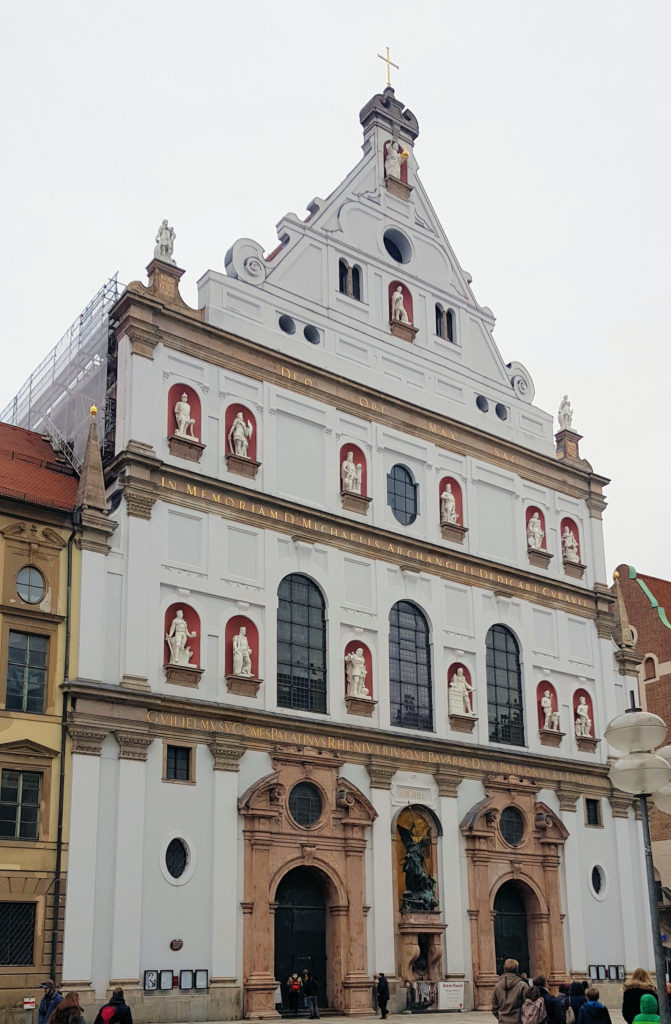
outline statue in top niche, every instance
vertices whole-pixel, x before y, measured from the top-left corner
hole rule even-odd
[[[581,737],[590,738],[592,723],[589,714],[589,706],[584,695],[579,698],[578,704],[576,707],[575,732],[576,737],[581,738]]]
[[[559,731],[559,712],[553,709],[553,703],[551,691],[546,689],[542,698],[541,697],[540,705],[544,718],[543,728],[546,730]]]
[[[191,416],[191,409],[186,391],[181,395],[181,399],[175,404],[174,413],[177,425],[175,435],[186,438],[190,438],[196,441],[199,439],[194,436],[194,430],[195,420]]]
[[[182,666],[189,665],[193,654],[192,650],[187,644],[189,639],[196,637],[196,631],[189,632],[182,608],[177,610],[166,638],[170,652],[170,659],[169,664]]]
[[[398,285],[392,295],[391,319],[402,323],[409,324],[410,322],[404,303],[403,289],[401,285]]]
[[[407,150],[401,148],[400,144],[395,140],[391,140],[387,145],[387,149],[384,166],[385,170],[385,177],[391,177],[401,180],[401,167],[403,162],[408,158],[409,154]]]
[[[528,547],[535,550],[541,550],[544,536],[544,531],[542,527],[542,523],[538,512],[536,510],[528,521],[527,528],[527,535]]]
[[[567,562],[578,564],[579,560],[578,544],[574,533],[567,524],[564,528],[561,538],[563,558]]]
[[[233,674],[237,676],[252,676],[252,651],[246,633],[246,626],[241,626],[238,634],[234,636],[232,640],[233,656]]]
[[[441,524],[449,525],[450,524],[458,524],[459,520],[459,515],[456,509],[456,500],[450,482],[445,484],[445,489],[440,497],[441,503]]]
[[[341,467],[341,482],[343,491],[361,495],[362,491],[362,463],[354,464],[353,451],[348,451]]]
[[[365,682],[367,672],[362,646],[345,656],[347,685],[346,696],[359,698],[370,699],[370,696],[366,687]]]
[[[439,906],[435,895],[436,881],[428,872],[426,859],[431,846],[431,839],[428,829],[423,835],[416,838],[416,828],[409,829],[397,824],[397,830],[406,852],[401,865],[405,876],[405,889],[401,901],[401,912],[431,912]]]
[[[559,425],[561,430],[571,430],[573,411],[568,397],[565,393],[560,403],[558,414]]]
[[[461,666],[452,676],[449,682],[448,707],[448,713],[464,716],[472,716],[473,714],[470,695],[474,688],[469,682]]]
[[[246,425],[244,419],[243,414],[240,410],[236,415],[229,431],[228,438],[229,446],[232,454],[242,458],[249,458],[248,453],[249,443],[253,433],[253,427],[251,422],[248,418]]]
[[[154,258],[170,264],[175,265],[175,260],[172,258],[176,234],[173,228],[168,225],[168,220],[164,218],[157,231],[155,241]]]

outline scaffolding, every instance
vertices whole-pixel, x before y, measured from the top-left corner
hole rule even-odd
[[[123,290],[116,273],[99,290],[54,348],[38,366],[11,401],[0,414],[0,420],[49,435],[55,447],[61,451],[76,470],[80,473],[90,420],[90,408],[94,404],[98,409],[97,425],[103,451],[113,430],[114,402],[108,395],[108,371],[111,327],[109,312]]]

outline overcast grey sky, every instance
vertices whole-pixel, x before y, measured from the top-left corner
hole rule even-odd
[[[360,158],[359,108],[385,85],[385,66],[375,57],[387,44],[401,69],[393,75],[396,94],[419,118],[420,136],[415,148],[421,177],[462,265],[472,273],[475,295],[497,315],[495,338],[506,361],[521,360],[534,376],[537,403],[554,413],[565,390],[575,406],[574,426],[585,436],[580,450],[598,472],[611,477],[605,521],[608,571],[623,560],[648,573],[671,578],[671,546],[667,540],[671,492],[667,438],[671,304],[670,180],[671,6],[667,0],[489,0],[400,2],[265,0],[236,5],[220,0],[38,2],[5,8],[0,74],[5,151],[0,169],[3,209],[1,326],[4,358],[0,407],[6,403],[106,278],[118,269],[122,282],[144,277],[158,223],[167,216],[177,231],[176,262],[186,269],[181,294],[195,305],[195,282],[208,267],[223,270],[225,249],[240,235],[255,238],[269,250],[276,244],[275,224],[288,210],[301,213],[314,195],[326,196]]]

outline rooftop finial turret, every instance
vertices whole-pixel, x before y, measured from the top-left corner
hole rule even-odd
[[[395,98],[394,89],[388,84],[383,93],[374,95],[360,112],[360,120],[365,132],[372,126],[376,124],[383,126],[390,136],[394,137],[398,136],[412,144],[419,134],[419,128],[417,120],[413,113]]]
[[[386,57],[385,57],[378,53],[377,55],[379,59],[383,60],[387,66],[387,86],[391,87],[390,69],[393,67],[398,71],[400,66],[391,61],[390,56],[390,49],[387,45],[386,50]]]

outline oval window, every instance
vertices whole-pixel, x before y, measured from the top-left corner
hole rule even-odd
[[[322,802],[321,795],[316,786],[309,782],[302,782],[294,786],[289,797],[289,810],[296,823],[303,827],[309,827],[317,823],[322,813]]]
[[[167,870],[173,878],[180,878],[183,874],[186,868],[188,861],[188,850],[185,843],[179,838],[172,839],[167,848],[165,857]]]
[[[605,871],[601,866],[595,865],[592,869],[590,879],[593,892],[596,897],[602,899],[605,897],[606,881]]]
[[[27,603],[34,604],[39,603],[44,597],[46,590],[46,586],[44,577],[38,569],[32,566],[25,566],[18,572],[16,584],[18,594],[21,599]]]
[[[520,845],[524,836],[524,820],[523,816],[517,808],[511,807],[507,807],[502,812],[500,818],[500,831],[505,841],[510,845],[516,847]]]

